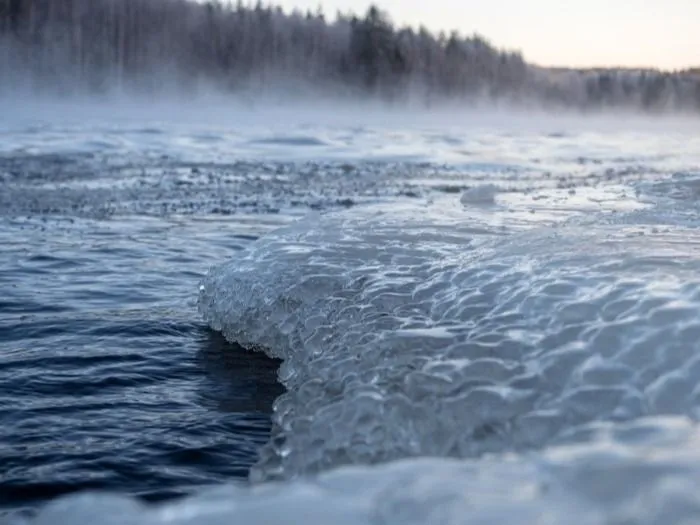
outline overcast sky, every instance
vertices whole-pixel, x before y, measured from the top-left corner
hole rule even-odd
[[[377,5],[388,12],[396,23],[418,26],[422,24],[433,30],[447,30],[456,29],[465,34],[478,32],[500,47],[520,49],[530,61],[543,65],[596,66],[652,66],[671,69],[700,66],[700,0],[377,0]],[[273,0],[273,4],[279,3],[288,10],[294,7],[314,10],[320,3],[327,15],[334,15],[337,10],[364,13],[371,1],[365,0]]]

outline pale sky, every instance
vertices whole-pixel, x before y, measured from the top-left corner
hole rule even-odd
[[[700,66],[700,0],[377,0],[376,4],[389,13],[396,24],[417,26],[422,24],[434,31],[456,29],[465,34],[479,33],[500,47],[520,49],[529,61],[548,66],[626,66],[631,67],[648,66],[672,69]],[[367,0],[272,0],[273,5],[280,4],[287,10],[294,8],[315,10],[320,4],[327,15],[333,18],[337,10],[363,14],[371,2]]]

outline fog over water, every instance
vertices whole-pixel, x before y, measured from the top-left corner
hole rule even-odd
[[[457,103],[463,106],[508,106],[589,111],[621,109],[658,113],[697,113],[700,103],[700,79],[697,69],[672,73],[652,70],[571,70],[543,68],[530,63],[517,49],[501,49],[481,35],[435,34],[430,31],[397,26],[380,7],[371,7],[366,12],[332,17],[320,11],[303,13],[260,4],[253,6],[182,0],[132,0],[117,2],[109,0],[12,0],[0,12],[0,90],[11,96],[24,92],[65,97],[86,94],[149,94],[158,96],[176,93],[187,96],[211,92],[235,94],[250,103],[264,99],[330,98],[334,100],[376,99],[386,103],[433,108]]]

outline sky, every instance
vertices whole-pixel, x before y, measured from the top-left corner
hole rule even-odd
[[[395,24],[417,26],[421,24],[434,31],[455,29],[466,35],[477,32],[499,47],[521,50],[529,61],[545,66],[592,67],[597,66],[656,67],[664,69],[680,69],[700,65],[700,0],[377,0],[376,5],[388,12]],[[364,13],[371,2],[366,0],[273,0],[272,4],[280,4],[287,10],[294,8],[315,10],[320,4],[327,15],[333,16],[339,10],[345,12]]]

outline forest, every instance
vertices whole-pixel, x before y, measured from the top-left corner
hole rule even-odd
[[[591,110],[623,108],[653,112],[700,112],[700,70],[674,72],[617,69],[589,70],[543,68],[527,62],[519,51],[500,49],[479,35],[464,36],[456,32],[435,34],[424,28],[396,27],[387,14],[374,5],[361,15],[337,13],[330,19],[324,12],[285,12],[282,8],[259,3],[181,0],[0,0],[0,92],[10,94],[72,95],[122,93],[158,94],[174,93],[195,94],[203,90],[244,95],[281,93],[302,97],[324,93],[339,97],[373,97],[391,103],[411,102],[430,106],[444,102],[472,105],[489,104]]]

